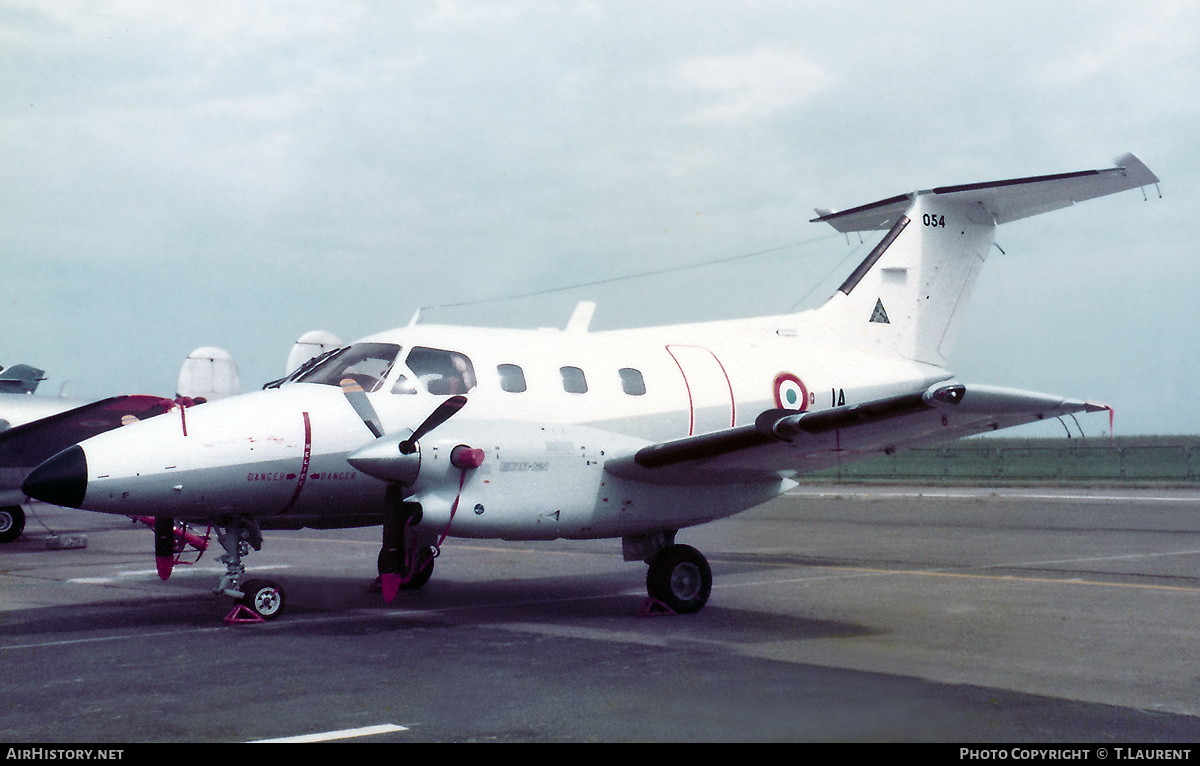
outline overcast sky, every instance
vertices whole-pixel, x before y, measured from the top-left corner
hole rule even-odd
[[[782,312],[826,299],[869,248],[810,221],[814,207],[845,208],[920,188],[1109,166],[1111,158],[1131,150],[1162,178],[1161,190],[1133,191],[1002,227],[973,299],[950,367],[964,380],[1087,398],[1115,406],[1117,434],[1198,433],[1200,210],[1200,5],[1193,3],[578,2],[31,2],[0,0],[0,366],[26,362],[49,371],[42,392],[117,393],[173,394],[179,364],[197,346],[220,346],[236,357],[245,391],[281,375],[291,342],[308,329],[327,329],[348,340],[406,323],[417,308],[475,301],[744,255],[725,264],[521,299],[425,311],[426,322],[562,327],[578,300],[597,301],[594,330]],[[1091,436],[1108,430],[1106,416],[1082,420]]]

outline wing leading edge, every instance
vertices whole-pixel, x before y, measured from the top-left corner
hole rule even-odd
[[[604,469],[614,475],[638,481],[667,484],[692,483],[712,484],[763,480],[808,473],[881,452],[936,443],[1067,414],[1108,410],[1107,406],[1038,393],[988,386],[941,382],[927,390],[819,412],[802,413],[786,410],[766,410],[751,425],[644,447],[634,453],[609,460]]]

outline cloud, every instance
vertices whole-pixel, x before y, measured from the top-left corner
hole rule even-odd
[[[773,48],[765,48],[742,54],[691,58],[678,65],[675,75],[682,86],[708,96],[709,103],[700,109],[697,115],[703,121],[726,123],[763,119],[783,110],[798,106],[830,86],[834,78],[824,68],[801,53]]]
[[[1173,368],[1159,357],[1197,346],[1197,324],[1185,321],[1199,273],[1188,248],[1198,235],[1188,212],[1196,206],[1196,15],[1190,4],[1015,5],[1001,10],[936,2],[922,11],[874,4],[577,2],[336,4],[296,0],[163,5],[137,0],[10,0],[0,4],[0,260],[4,265],[0,364],[30,361],[58,376],[88,377],[98,392],[171,391],[182,355],[199,345],[223,345],[240,361],[243,382],[272,379],[298,333],[323,326],[348,339],[407,321],[415,307],[514,294],[772,248],[820,235],[808,222],[813,205],[849,206],[914,188],[1102,166],[1108,157],[1132,149],[1163,177],[1164,198],[1101,201],[1002,230],[1005,256],[990,257],[954,369],[969,379],[1125,402],[1158,399],[1169,407],[1128,423],[1138,430],[1194,428],[1198,417],[1165,392],[1186,390],[1196,370],[1186,353]],[[431,322],[561,326],[577,298],[600,301],[594,330],[787,310],[812,292],[854,246],[836,237],[817,247],[598,289],[430,314]],[[1090,384],[1127,369],[1161,370],[1170,380],[1117,382],[1092,392]],[[1043,350],[1028,338],[1066,317],[1091,321],[1072,335],[1056,329]],[[1096,325],[1095,305],[1114,318],[1139,317],[1138,331]],[[1164,318],[1163,286],[1179,295],[1177,313]],[[1080,349],[1071,365],[1051,346]],[[1035,298],[1029,280],[1051,286]],[[156,369],[167,382],[147,386]]]
[[[1076,86],[1098,78],[1120,78],[1131,74],[1144,77],[1147,72],[1156,72],[1156,83],[1181,68],[1194,75],[1195,58],[1194,54],[1200,33],[1197,26],[1199,14],[1192,3],[1162,3],[1139,7],[1135,18],[1123,19],[1123,23],[1097,22],[1071,37],[1058,56],[1042,70],[1044,79],[1053,85]]]

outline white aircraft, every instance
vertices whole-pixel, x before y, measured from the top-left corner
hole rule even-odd
[[[675,542],[678,531],[759,505],[794,486],[794,477],[842,462],[1072,413],[1109,409],[1082,400],[959,382],[945,365],[972,286],[992,246],[996,225],[1159,181],[1139,159],[1125,154],[1111,168],[918,191],[813,219],[843,231],[886,231],[879,243],[824,306],[802,313],[641,329],[587,332],[590,307],[585,304],[563,331],[497,329],[417,324],[374,335],[316,357],[265,390],[156,417],[88,439],[41,464],[23,484],[27,494],[52,503],[114,514],[159,516],[163,535],[175,518],[217,525],[226,571],[216,589],[265,619],[280,614],[285,593],[276,582],[244,579],[243,555],[261,546],[263,528],[333,528],[383,524],[378,567],[385,599],[426,582],[445,536],[526,540],[621,538],[624,560],[648,562],[648,603],[683,614],[701,609],[712,585],[710,567],[698,550]]]

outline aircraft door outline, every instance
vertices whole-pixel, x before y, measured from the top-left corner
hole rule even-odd
[[[675,362],[680,371],[687,392],[689,417],[688,436],[733,427],[736,419],[736,406],[731,382],[724,365],[712,351],[705,347],[694,345],[668,344],[665,349]]]

